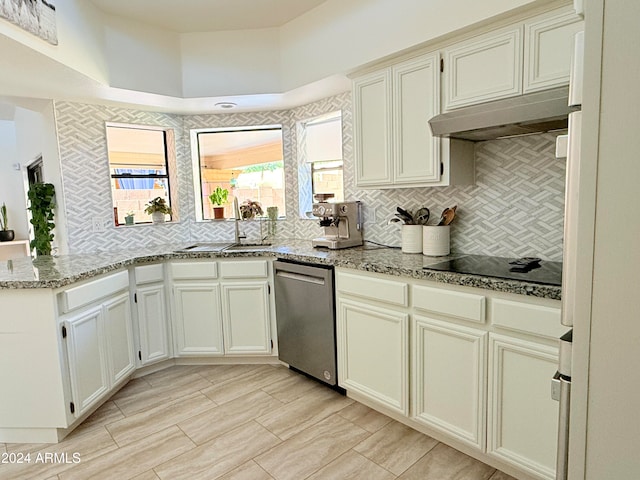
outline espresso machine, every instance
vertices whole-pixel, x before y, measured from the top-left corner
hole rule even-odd
[[[312,214],[316,217],[320,218],[319,225],[324,228],[324,236],[313,239],[312,243],[313,247],[322,247],[330,249],[339,249],[363,245],[361,201],[349,202],[339,202],[333,203],[326,201],[334,195],[322,194],[315,197],[317,201],[312,207]]]

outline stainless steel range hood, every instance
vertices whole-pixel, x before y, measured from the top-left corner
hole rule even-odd
[[[433,117],[429,122],[432,132],[436,136],[455,138],[474,141],[486,140],[509,136],[545,132],[553,130],[565,129],[568,125],[568,114],[576,109],[568,106],[568,87],[563,87],[546,91],[533,93],[459,109]]]

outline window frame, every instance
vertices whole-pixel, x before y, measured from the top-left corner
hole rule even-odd
[[[111,173],[111,163],[109,159],[109,151],[108,136],[106,136],[107,149],[107,161],[111,180],[124,179],[165,179],[168,205],[173,211],[169,216],[169,222],[175,221],[175,213],[172,200],[169,161],[168,134],[169,127],[109,122],[105,122],[105,136],[110,128],[123,128],[131,130],[143,130],[158,131],[162,132],[164,166],[165,174],[117,174]],[[136,222],[132,225],[152,225],[153,221],[146,221]],[[127,226],[133,226],[124,224],[118,222],[117,215],[114,220],[116,227]],[[115,203],[113,188],[111,188],[112,204]]]
[[[203,222],[220,221],[222,220],[209,219],[205,218],[204,211],[205,206],[202,197],[202,175],[200,145],[199,138],[200,134],[213,133],[217,133],[268,130],[280,130],[283,149],[283,171],[286,169],[284,156],[285,134],[285,129],[283,124],[269,124],[265,125],[252,125],[221,127],[207,127],[190,130],[190,134],[192,158],[192,168],[196,222]],[[287,192],[286,185],[286,175],[284,171],[285,179],[284,185],[285,205]],[[286,215],[279,215],[278,219],[286,219]],[[226,221],[234,221],[234,218],[225,218]]]

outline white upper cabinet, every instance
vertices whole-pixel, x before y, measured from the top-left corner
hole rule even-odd
[[[461,107],[518,95],[522,93],[522,26],[515,26],[478,36],[464,42],[452,45],[444,50],[444,109],[449,110]]]
[[[366,75],[355,80],[353,84],[354,119],[354,132],[356,167],[356,184],[362,187],[383,185],[393,183],[391,159],[392,155],[391,132],[391,72],[389,68]]]
[[[570,9],[561,12],[555,11],[533,18],[525,22],[524,78],[524,93],[528,93],[569,84],[570,69],[573,51],[575,34],[584,28],[584,22]]]
[[[450,164],[453,149],[449,147],[449,140],[433,137],[428,121],[440,112],[439,53],[430,53],[409,59],[356,78],[353,83],[355,157],[356,171],[356,186],[363,188],[388,188],[449,185],[455,183],[473,183],[473,159],[465,155],[468,162],[460,161]]]
[[[439,112],[439,55],[427,55],[401,63],[392,67],[393,100],[393,146],[394,184],[412,183],[431,183],[440,181],[440,141],[432,136],[428,121]]]

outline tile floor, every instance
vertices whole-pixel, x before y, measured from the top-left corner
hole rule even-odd
[[[86,480],[90,479],[147,480],[157,479],[292,480],[331,480],[352,479],[375,480],[513,480],[513,478],[281,366],[257,365],[176,366],[131,381],[62,442],[56,445],[36,444],[0,444],[0,453],[31,454],[32,464],[0,464],[0,479]],[[66,454],[67,462],[34,463],[37,458],[45,459],[44,453]],[[73,463],[74,453],[80,456],[79,463]]]

